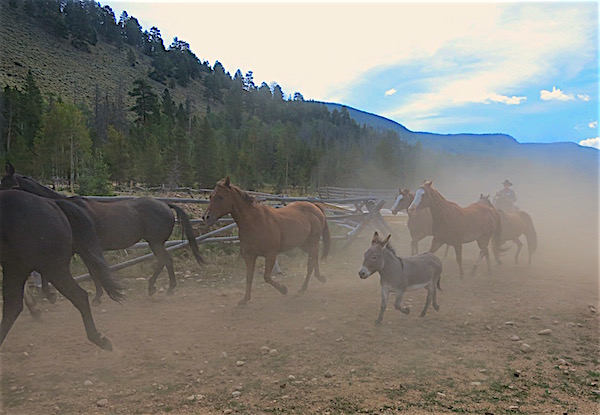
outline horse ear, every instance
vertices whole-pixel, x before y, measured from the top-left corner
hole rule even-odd
[[[14,175],[15,171],[15,169],[13,165],[10,162],[6,164],[5,168],[6,174],[10,176]]]
[[[374,244],[378,244],[379,242],[379,236],[377,231],[375,231],[372,239],[372,245]]]
[[[224,185],[227,187],[230,187],[230,179],[228,175],[225,179]]]
[[[380,244],[383,248],[384,247],[388,244],[391,237],[391,234],[389,234],[384,240],[380,242]]]
[[[424,185],[428,187],[432,187],[431,186],[433,182],[432,180],[425,180]]]
[[[490,197],[490,194],[489,193],[488,195],[484,197],[487,199],[491,198]]]
[[[485,199],[484,195],[481,193],[480,194],[479,198],[481,199]]]

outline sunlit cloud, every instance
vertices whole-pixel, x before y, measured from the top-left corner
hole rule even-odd
[[[598,121],[593,121],[588,124],[589,128],[590,128],[594,129],[598,127]]]
[[[592,147],[600,149],[600,137],[596,137],[594,138],[590,138],[583,140],[582,139],[579,143],[579,145],[583,146]]]
[[[544,90],[540,90],[540,99],[547,101],[553,100],[564,101],[568,101],[576,99],[572,94],[566,94],[561,90],[553,86],[552,91]]]
[[[512,96],[512,97],[501,95],[494,93],[489,93],[487,98],[482,102],[486,103],[489,102],[493,102],[502,103],[508,105],[518,105],[527,100],[527,98],[523,96]]]
[[[590,101],[590,96],[586,94],[578,94],[577,97],[580,100],[586,102]]]
[[[390,89],[386,91],[385,92],[385,96],[391,96],[397,93],[396,89],[392,88],[393,89]]]

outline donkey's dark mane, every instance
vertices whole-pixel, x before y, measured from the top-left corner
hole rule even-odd
[[[403,261],[401,257],[396,254],[395,250],[391,245],[389,242],[387,245],[386,243],[385,249],[386,249],[391,252],[394,256],[394,257],[400,261],[401,267],[403,267]]]

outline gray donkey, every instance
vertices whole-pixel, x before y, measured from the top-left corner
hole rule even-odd
[[[388,297],[390,292],[395,292],[396,296],[395,303],[395,308],[405,314],[409,314],[410,308],[402,307],[401,302],[405,291],[411,291],[426,288],[428,292],[426,303],[420,315],[421,317],[425,316],[428,306],[432,300],[435,311],[440,310],[436,300],[436,287],[441,290],[440,279],[442,268],[441,262],[434,254],[428,253],[401,259],[388,244],[391,235],[387,236],[384,240],[380,240],[377,231],[373,236],[371,247],[364,253],[364,260],[359,275],[361,279],[365,279],[376,272],[380,272],[381,296],[381,307],[376,324],[380,324],[387,305]]]

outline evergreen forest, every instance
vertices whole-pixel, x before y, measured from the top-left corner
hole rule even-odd
[[[126,53],[131,66],[142,56],[150,61],[150,69],[131,83],[119,85],[111,95],[95,84],[94,99],[73,102],[65,97],[42,90],[31,70],[17,85],[0,85],[0,160],[13,162],[19,172],[32,176],[45,183],[63,184],[79,194],[112,194],[116,187],[141,186],[212,188],[219,178],[229,175],[234,182],[247,189],[280,192],[308,192],[325,185],[336,186],[386,188],[414,184],[415,162],[424,151],[419,144],[410,145],[391,130],[375,129],[355,122],[344,107],[330,111],[321,103],[305,100],[300,91],[286,96],[277,83],[255,85],[252,70],[244,74],[239,69],[231,74],[217,61],[212,65],[197,58],[186,41],[176,38],[166,47],[158,28],[142,29],[136,18],[124,12],[117,18],[111,8],[89,0],[4,0],[11,8],[24,12],[51,37],[68,41],[67,45],[81,55],[81,61],[102,41],[119,53]],[[202,97],[202,103],[189,99],[176,100],[173,93],[175,88],[198,88]]]

